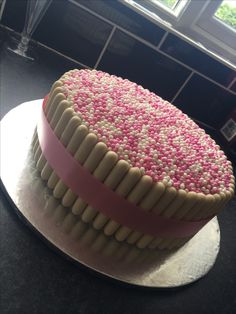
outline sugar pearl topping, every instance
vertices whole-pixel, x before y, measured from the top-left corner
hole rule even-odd
[[[206,194],[215,194],[228,190],[232,174],[231,165],[219,147],[201,128],[177,108],[148,90],[128,80],[94,70],[74,70],[64,74],[61,79],[67,99],[73,103],[74,108],[90,131],[96,134],[99,140],[105,143],[109,149],[117,153],[120,159],[126,160],[131,166],[140,168],[143,174],[150,175],[154,182],[162,182],[166,185],[187,191],[200,192]]]

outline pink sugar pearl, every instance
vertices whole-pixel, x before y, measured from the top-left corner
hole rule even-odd
[[[65,95],[73,102],[75,110],[79,113],[85,124],[97,135],[99,140],[105,142],[108,148],[116,152],[120,159],[124,159],[132,166],[144,169],[144,173],[151,176],[154,182],[162,182],[177,189],[182,188],[191,191],[215,194],[226,191],[229,187],[231,174],[230,164],[219,147],[212,139],[189,118],[178,109],[153,93],[128,80],[94,70],[74,70],[64,74],[61,79],[63,83]]]

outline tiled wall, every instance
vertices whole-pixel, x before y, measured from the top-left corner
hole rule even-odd
[[[81,63],[83,66],[100,69],[132,80],[155,92],[162,97],[170,101],[192,117],[214,128],[219,128],[224,122],[229,113],[236,107],[236,72],[184,41],[149,21],[116,0],[54,0],[33,36],[38,41]],[[23,26],[26,0],[8,0],[1,23],[20,32]]]

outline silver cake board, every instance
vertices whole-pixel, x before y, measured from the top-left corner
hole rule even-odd
[[[69,209],[64,207],[53,197],[52,193],[41,179],[31,155],[31,141],[42,104],[42,99],[24,103],[10,111],[1,121],[1,178],[5,193],[12,202],[16,210],[32,228],[44,239],[55,248],[75,262],[87,267],[98,274],[107,276],[120,282],[141,287],[158,288],[175,288],[192,283],[207,274],[214,264],[219,251],[220,233],[217,218],[214,218],[187,243],[177,250],[152,250],[146,249],[142,250],[128,244],[118,242],[113,238],[105,236],[102,231],[96,231],[91,225],[83,223],[78,216],[73,215]]]

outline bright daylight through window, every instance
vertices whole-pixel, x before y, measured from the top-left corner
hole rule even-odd
[[[234,0],[228,1],[230,0],[224,0],[219,7],[215,13],[215,17],[219,19],[227,25],[235,29],[236,29],[236,1]]]
[[[170,30],[177,31],[177,35],[184,35],[186,40],[192,40],[203,49],[229,63],[235,68],[236,66],[236,0],[119,0],[121,1],[130,7],[158,24],[163,23],[163,26]]]
[[[174,9],[179,1],[180,0],[154,0],[152,1],[158,3],[158,2],[166,6],[171,9]]]

